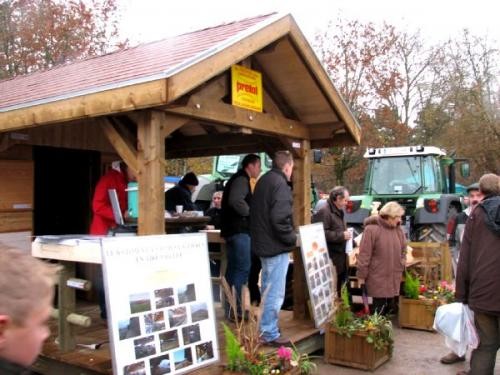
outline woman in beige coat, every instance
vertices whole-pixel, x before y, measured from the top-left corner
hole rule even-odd
[[[371,216],[364,221],[364,230],[360,246],[360,250],[357,262],[357,276],[359,284],[366,284],[367,294],[373,298],[372,309],[382,314],[395,313],[397,304],[396,300],[399,294],[401,281],[406,259],[406,240],[400,225],[404,210],[397,202],[388,202],[381,209],[378,216]]]

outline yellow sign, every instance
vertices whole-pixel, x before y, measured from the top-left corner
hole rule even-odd
[[[260,112],[264,111],[263,110],[262,74],[261,73],[239,65],[234,65],[231,67],[232,89],[232,105]]]

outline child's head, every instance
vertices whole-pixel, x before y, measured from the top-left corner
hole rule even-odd
[[[29,366],[34,362],[40,352],[43,343],[50,333],[47,324],[52,309],[51,305],[54,291],[54,285],[57,268],[18,250],[10,248],[0,243],[0,357],[23,366]]]

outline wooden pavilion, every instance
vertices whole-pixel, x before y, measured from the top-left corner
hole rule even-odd
[[[165,233],[163,183],[165,159],[265,151],[272,155],[275,150],[287,149],[294,153],[295,167],[293,175],[295,221],[298,226],[310,222],[311,148],[360,144],[359,126],[291,15],[270,14],[213,27],[142,45],[106,55],[67,64],[0,82],[0,177],[4,193],[0,192],[0,238],[26,230],[34,235],[49,234],[86,233],[89,224],[91,195],[103,164],[120,157],[138,174],[139,210],[138,226],[140,235]],[[231,105],[231,68],[236,64],[262,73],[263,111],[259,112]],[[294,317],[303,318],[307,315],[303,274],[300,267],[295,267]]]

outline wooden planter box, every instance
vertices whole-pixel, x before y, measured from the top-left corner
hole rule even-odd
[[[373,345],[366,341],[367,332],[358,332],[352,335],[350,338],[344,335],[340,335],[333,326],[328,325],[325,334],[325,341],[324,358],[327,363],[333,364],[337,364],[360,369],[373,371],[391,358],[392,353],[390,353],[388,348],[381,350],[376,350]]]
[[[433,325],[435,313],[438,305],[435,301],[423,299],[410,299],[400,296],[399,303],[399,323],[401,327],[408,328],[431,331],[433,331]]]

